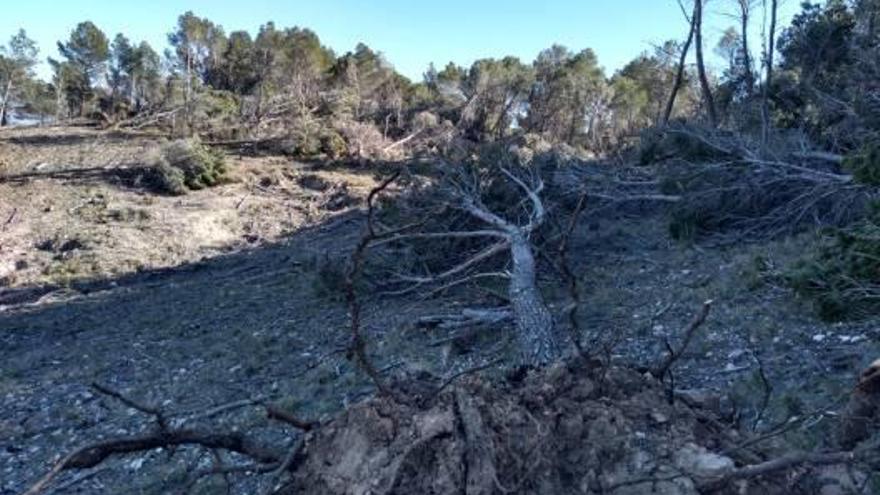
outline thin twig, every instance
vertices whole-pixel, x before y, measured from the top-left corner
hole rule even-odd
[[[714,300],[708,300],[704,302],[700,311],[690,323],[684,332],[684,336],[678,348],[674,349],[670,348],[666,358],[652,373],[656,377],[662,380],[667,374],[676,361],[680,358],[687,349],[697,330],[705,321],[708,316]]]
[[[497,358],[493,360],[481,365],[463,370],[452,375],[442,382],[434,394],[438,394],[460,377],[482,371],[501,363],[504,360],[501,358]]]
[[[164,431],[168,429],[167,421],[164,412],[155,407],[144,404],[125,396],[120,392],[94,381],[91,386],[97,391],[113,398],[121,402],[127,406],[138,411],[154,416],[160,429]]]
[[[303,420],[295,416],[291,413],[276,406],[266,405],[265,407],[269,419],[273,419],[278,420],[304,431],[309,431],[316,427],[319,423],[312,421]]]

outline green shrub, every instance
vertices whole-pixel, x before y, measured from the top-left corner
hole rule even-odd
[[[330,129],[325,131],[321,137],[321,152],[322,152],[332,159],[338,159],[346,155],[348,151],[348,148],[345,140],[340,133]]]
[[[151,168],[152,174],[150,185],[156,190],[171,194],[183,194],[190,190],[196,190],[217,185],[225,181],[227,171],[224,157],[221,153],[211,149],[194,139],[187,140],[176,140],[163,145]]]
[[[852,173],[855,180],[860,183],[875,186],[880,186],[880,143],[876,142],[871,142],[864,145],[861,149],[849,155],[844,159],[843,168]]]
[[[861,318],[880,310],[880,210],[875,203],[873,214],[866,220],[846,229],[828,230],[816,246],[787,270],[785,280],[798,294],[814,302],[821,318],[828,320],[840,320]]]
[[[160,158],[150,167],[149,172],[148,184],[150,188],[158,192],[175,195],[181,195],[187,193],[187,188],[185,184],[185,177],[183,171],[172,166],[163,159]]]
[[[240,114],[240,100],[236,95],[228,91],[216,90],[206,90],[198,93],[193,106],[191,121],[195,123],[195,129],[203,136],[208,136],[213,139],[233,139],[242,132]]]

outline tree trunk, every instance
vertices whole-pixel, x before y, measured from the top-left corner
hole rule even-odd
[[[61,83],[59,82],[55,87],[55,122],[60,123],[63,119],[63,113],[62,115],[63,107],[63,91],[61,88]]]
[[[513,312],[523,365],[538,366],[549,363],[559,357],[560,353],[554,332],[553,319],[536,285],[536,275],[535,260],[529,241],[523,233],[518,232],[509,234],[512,263],[512,270],[509,288],[509,295]]]
[[[0,103],[0,127],[6,126],[8,123],[8,104],[11,92],[12,86],[12,79],[11,76],[7,83],[4,92],[2,103]]]
[[[133,73],[130,78],[129,97],[129,111],[139,111],[139,106],[137,103],[137,79]]]
[[[696,60],[699,78],[703,95],[712,128],[718,126],[718,119],[712,94],[705,68],[703,53],[702,32],[703,10],[703,2],[706,0],[695,0],[694,15],[693,21],[694,25],[696,49]]]
[[[762,151],[765,152],[769,141],[770,123],[769,97],[772,83],[775,46],[775,34],[777,19],[777,0],[771,0],[771,16],[767,47],[767,51],[765,55],[766,71],[766,75],[763,88],[762,105]]]
[[[662,121],[664,125],[668,123],[672,113],[677,95],[683,81],[686,59],[688,53],[694,37],[695,27],[694,18],[691,18],[689,33],[679,59],[678,67],[675,80],[673,85],[672,90],[667,102]]]
[[[580,95],[580,91],[575,92],[574,100],[575,104],[573,109],[571,110],[572,114],[569,124],[569,128],[567,137],[567,141],[569,144],[573,144],[578,130],[578,124],[583,122],[584,109],[584,105],[581,104]]]
[[[747,96],[751,97],[754,90],[754,75],[752,71],[752,65],[748,41],[748,25],[750,12],[748,3],[741,3],[741,32],[743,56],[743,65]],[[741,2],[747,2],[751,0],[741,0]]]
[[[191,48],[187,47],[186,60],[186,76],[184,98],[184,122],[187,128],[186,131],[187,137],[191,136],[193,127],[192,122],[192,108],[191,108],[193,88],[192,89],[193,69],[193,64],[192,60],[193,56]]]

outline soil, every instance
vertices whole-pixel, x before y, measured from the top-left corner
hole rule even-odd
[[[362,230],[362,199],[376,178],[362,168],[299,163],[284,157],[228,155],[234,182],[181,197],[156,196],[125,179],[127,169],[140,165],[161,137],[109,134],[89,129],[50,128],[0,131],[0,264],[6,289],[0,289],[0,448],[0,495],[19,493],[48,469],[52,461],[82,443],[149,428],[150,419],[89,388],[96,381],[161,407],[176,417],[250,398],[268,399],[306,418],[327,420],[346,410],[339,421],[377,409],[372,384],[345,358],[347,311],[334,277]],[[709,319],[674,370],[675,388],[718,398],[717,415],[746,430],[763,431],[794,414],[814,418],[788,434],[789,441],[808,447],[825,441],[837,410],[848,395],[860,370],[880,355],[880,332],[877,320],[828,325],[771,276],[812,240],[808,236],[760,245],[740,245],[724,248],[678,243],[669,237],[663,212],[655,209],[628,216],[584,217],[569,253],[582,283],[582,325],[620,368],[655,365],[706,299],[715,300]],[[510,334],[499,328],[464,350],[430,346],[444,334],[416,327],[417,318],[456,306],[455,298],[394,298],[366,294],[364,328],[372,357],[386,376],[427,372],[441,378],[507,354]],[[165,493],[186,486],[188,473],[211,464],[212,459],[191,448],[118,458],[86,472],[63,474],[53,493]],[[257,407],[245,407],[197,422],[240,428],[287,447],[299,434],[268,420]],[[462,407],[456,389],[470,392],[491,423],[498,418],[484,403],[497,392],[469,378],[439,399],[438,429]],[[256,476],[238,476],[231,485],[235,493],[259,493],[272,481]],[[566,297],[549,274],[542,284],[553,310],[560,314]],[[651,422],[619,405],[615,407],[633,431]],[[213,493],[225,486],[221,476],[195,484],[192,493]],[[512,487],[519,479],[498,467],[499,484]],[[324,486],[306,472],[295,481],[309,487]],[[446,453],[467,444],[429,444]],[[664,398],[659,389],[633,385],[653,397]],[[698,442],[689,431],[675,442]],[[521,390],[513,393],[518,405],[528,393]],[[488,376],[503,376],[506,370],[489,369]],[[658,433],[653,447],[668,438]],[[350,201],[334,200],[343,191]],[[567,447],[552,455],[575,452]]]

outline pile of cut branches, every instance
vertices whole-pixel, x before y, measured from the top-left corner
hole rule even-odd
[[[810,150],[802,143],[793,143],[781,140],[773,150],[762,149],[741,136],[691,127],[675,126],[663,131],[692,143],[698,143],[701,150],[710,149],[714,154],[701,153],[696,159],[671,152],[661,165],[661,192],[682,198],[675,206],[670,229],[673,236],[682,239],[709,238],[718,242],[752,241],[765,240],[801,232],[810,228],[847,225],[863,217],[871,200],[877,197],[877,189],[871,185],[855,180],[844,165],[843,156]]]

